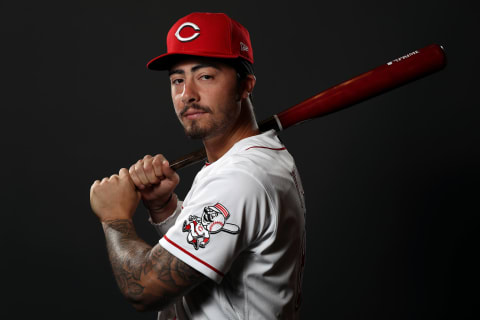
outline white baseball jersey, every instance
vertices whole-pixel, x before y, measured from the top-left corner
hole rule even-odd
[[[299,311],[302,275],[305,258],[305,206],[301,182],[293,159],[272,129],[271,131],[239,141],[225,154],[214,163],[205,165],[195,178],[191,189],[184,200],[182,208],[174,223],[160,241],[161,245],[172,254],[213,281],[206,281],[191,291],[175,305],[177,319],[299,319]],[[166,312],[158,318],[166,318]]]

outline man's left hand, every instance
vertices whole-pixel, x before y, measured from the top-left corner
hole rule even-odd
[[[90,201],[92,209],[101,221],[124,219],[132,219],[141,197],[139,192],[136,189],[127,169],[122,168],[117,175],[113,175],[100,181],[96,180],[92,185],[90,191]]]

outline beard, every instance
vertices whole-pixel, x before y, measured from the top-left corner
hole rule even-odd
[[[187,137],[191,139],[203,139],[209,136],[210,131],[206,128],[203,128],[199,126],[198,122],[194,120],[190,126],[186,128],[184,125],[184,130]]]
[[[213,137],[225,131],[229,124],[228,118],[228,114],[222,113],[220,118],[217,119],[213,117],[209,119],[189,120],[189,125],[181,121],[184,128],[185,133],[188,138],[193,139],[204,139]],[[203,111],[211,115],[213,114],[212,110],[206,106],[201,106],[196,104],[192,104],[194,105],[187,106],[180,112],[179,116],[180,120],[186,112],[192,108],[194,109]]]

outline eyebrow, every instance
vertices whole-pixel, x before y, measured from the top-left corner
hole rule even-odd
[[[196,65],[191,68],[191,72],[194,72],[202,68],[205,68],[212,67],[218,70],[220,70],[220,68],[218,65],[211,63],[201,63]],[[185,71],[181,69],[172,69],[174,70],[169,70],[169,76],[171,76],[173,74],[185,74]]]

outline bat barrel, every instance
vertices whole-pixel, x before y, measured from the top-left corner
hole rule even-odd
[[[446,59],[443,47],[433,44],[405,55],[342,83],[328,89],[282,112],[277,115],[283,129],[287,128],[305,121],[325,115],[345,108],[389,90],[397,87],[442,69],[446,63]]]

